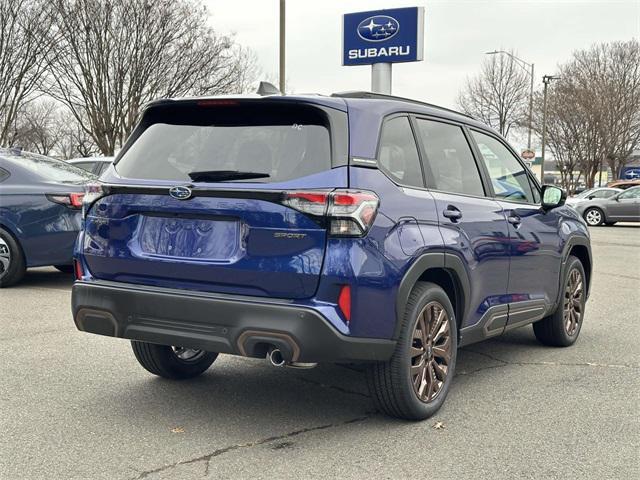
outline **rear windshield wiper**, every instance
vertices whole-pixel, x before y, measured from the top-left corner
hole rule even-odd
[[[263,178],[267,178],[271,176],[266,173],[229,170],[212,170],[208,171],[195,171],[188,174],[192,181],[196,182],[201,181],[205,182],[209,181],[210,182],[234,180],[239,180]]]

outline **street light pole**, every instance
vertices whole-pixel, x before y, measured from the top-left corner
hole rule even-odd
[[[528,141],[527,146],[528,150],[531,150],[532,132],[532,122],[533,108],[534,86],[534,65],[532,62],[531,67],[531,71],[530,73],[531,77],[530,90],[529,107],[528,124],[529,122],[528,135]]]
[[[280,7],[279,30],[279,89],[282,94],[285,94],[285,74],[286,76],[285,67],[285,50],[286,52],[285,43],[285,0],[280,0]]]
[[[532,130],[532,119],[533,105],[534,83],[534,63],[529,63],[517,57],[509,52],[501,50],[496,50],[491,52],[486,52],[487,55],[502,54],[509,56],[512,60],[516,61],[516,64],[525,70],[530,76],[530,96],[529,101],[528,124],[528,139],[527,148],[531,150]]]
[[[547,91],[549,83],[553,80],[556,80],[560,78],[559,76],[543,75],[543,82],[544,86],[543,91],[543,117],[542,134],[541,157],[541,167],[540,180],[541,184],[544,184],[545,151],[546,141],[546,131],[547,109]]]

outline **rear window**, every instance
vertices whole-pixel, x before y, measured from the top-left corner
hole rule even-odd
[[[120,175],[131,178],[190,181],[189,173],[211,171],[237,171],[264,174],[269,177],[234,181],[273,183],[306,176],[330,169],[332,165],[331,123],[327,113],[322,109],[300,104],[272,104],[240,103],[230,100],[204,100],[197,104],[158,106],[148,111],[117,162],[116,169]]]
[[[0,152],[1,155],[44,180],[55,182],[70,183],[82,183],[96,178],[94,174],[89,173],[66,162],[40,155],[27,152],[18,152],[9,151],[5,152]]]

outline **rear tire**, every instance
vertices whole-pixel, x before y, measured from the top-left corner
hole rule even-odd
[[[139,363],[148,371],[153,374],[168,379],[179,380],[193,378],[200,375],[210,367],[212,363],[216,360],[218,353],[199,350],[185,349],[181,347],[175,347],[132,340],[131,343],[134,354]]]
[[[25,260],[23,252],[20,246],[13,236],[9,232],[0,227],[0,288],[7,287],[16,284],[23,278],[26,271]]]
[[[586,278],[583,266],[578,257],[570,256],[567,262],[566,274],[563,283],[562,301],[553,314],[533,324],[534,335],[543,345],[562,347],[566,347],[574,344],[579,335],[583,321],[586,298]]]
[[[432,283],[418,282],[411,293],[406,307],[397,346],[390,360],[386,362],[379,362],[369,367],[367,374],[369,389],[377,407],[386,414],[394,417],[411,420],[423,420],[436,413],[445,400],[454,374],[457,354],[457,332],[455,316],[450,300],[442,288]]]
[[[596,207],[591,207],[584,211],[583,217],[586,222],[589,226],[599,226],[605,223],[605,216],[602,210]]]

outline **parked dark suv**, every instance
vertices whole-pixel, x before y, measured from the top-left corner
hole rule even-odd
[[[591,273],[591,255],[588,228],[575,210],[564,206],[564,193],[556,187],[540,187],[505,140],[479,122],[456,112],[408,100],[365,93],[349,93],[326,96],[283,96],[162,100],[151,103],[113,165],[102,175],[102,185],[90,187],[84,199],[85,225],[77,243],[73,314],[78,330],[132,340],[134,354],[147,371],[166,378],[183,379],[202,374],[221,353],[268,358],[274,364],[308,368],[318,362],[365,363],[372,396],[381,410],[396,417],[422,419],[434,414],[444,401],[453,378],[458,348],[533,322],[536,337],[545,345],[568,346],[575,342],[581,329]]]

